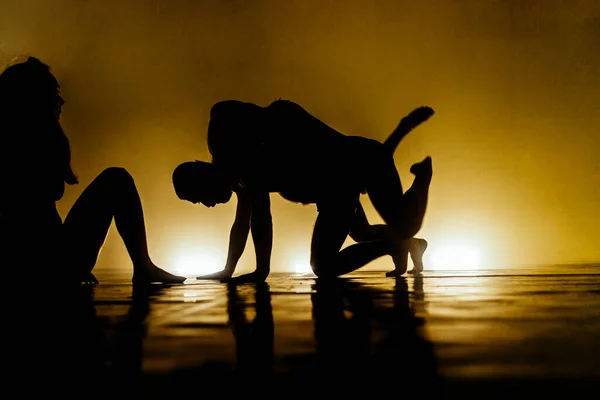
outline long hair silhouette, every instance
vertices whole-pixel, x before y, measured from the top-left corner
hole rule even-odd
[[[49,193],[54,201],[60,199],[64,192],[64,183],[71,185],[79,182],[71,166],[71,153],[69,141],[63,130],[59,120],[60,108],[64,102],[59,94],[60,86],[47,65],[34,57],[30,57],[24,62],[11,65],[0,74],[0,181],[3,186],[12,183],[23,189],[29,187],[28,183],[41,171],[50,179],[35,183],[47,186],[48,191],[39,190],[39,186],[31,185],[31,189],[39,193]],[[54,107],[49,106],[49,102],[61,102]],[[28,154],[24,154],[16,149],[27,149]],[[59,114],[52,112],[53,107]]]

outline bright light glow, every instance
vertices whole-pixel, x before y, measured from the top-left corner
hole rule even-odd
[[[470,246],[462,245],[443,245],[441,246],[430,246],[428,250],[429,254],[429,262],[425,261],[425,268],[435,270],[475,270],[480,268],[481,258],[480,252],[477,249]]]
[[[186,276],[195,276],[208,274],[219,271],[223,268],[224,264],[220,262],[219,258],[204,249],[182,249],[173,255],[174,263],[176,274]]]
[[[311,273],[313,272],[309,262],[305,260],[298,259],[294,264],[294,269],[297,274],[304,274]]]

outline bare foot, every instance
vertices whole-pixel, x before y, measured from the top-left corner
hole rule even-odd
[[[426,121],[432,116],[433,116],[435,112],[431,107],[427,106],[422,106],[415,109],[409,114],[401,120],[401,123],[404,124],[412,129],[417,126]]]
[[[394,270],[386,272],[386,277],[397,277],[401,276],[404,272],[399,272],[402,270],[395,269]],[[410,274],[410,271],[409,272]]]
[[[417,177],[431,180],[432,174],[432,160],[430,156],[427,156],[424,160],[418,163],[413,164],[410,169],[410,172]]]
[[[245,274],[232,278],[225,280],[226,282],[234,284],[249,283],[260,283],[265,282],[267,277],[269,273],[268,270],[266,273],[261,271],[253,271],[255,272]]]
[[[395,269],[386,273],[386,276],[393,277],[400,276],[406,272],[408,264],[408,256],[410,244],[410,240],[402,240],[395,240],[392,245],[393,247],[390,253],[395,266]]]
[[[228,272],[224,270],[222,270],[213,273],[196,277],[197,280],[219,280],[224,281],[230,278],[232,274],[232,273]]]
[[[134,275],[131,281],[135,284],[148,284],[155,283],[172,284],[183,283],[187,278],[182,276],[178,276],[170,273],[160,268],[153,264],[143,267],[134,268]]]
[[[409,253],[414,265],[413,269],[408,272],[411,274],[420,274],[424,270],[423,261],[423,255],[426,250],[428,246],[428,242],[426,240],[418,238],[413,238],[409,249]]]

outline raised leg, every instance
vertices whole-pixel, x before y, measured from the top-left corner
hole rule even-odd
[[[311,265],[316,275],[320,277],[338,276],[355,270],[383,255],[391,255],[396,267],[392,274],[400,275],[406,272],[408,255],[412,247],[415,251],[421,249],[415,245],[420,239],[412,238],[421,227],[426,209],[432,173],[431,158],[427,157],[422,163],[414,165],[410,170],[416,175],[413,184],[407,192],[403,193],[400,179],[394,164],[393,153],[400,142],[410,131],[433,115],[433,110],[428,107],[419,107],[402,119],[397,127],[383,144],[372,140],[358,137],[349,137],[349,151],[361,156],[365,169],[359,172],[365,180],[364,190],[387,225],[370,225],[359,202],[358,194],[345,198],[331,199],[325,204],[319,204],[319,214],[314,228],[311,249]],[[358,243],[339,251],[348,234]],[[423,254],[414,253],[413,260],[420,260]]]
[[[430,118],[434,113],[434,109],[424,106],[415,109],[401,120],[396,128],[383,143],[389,152],[393,153],[403,138],[416,127]]]
[[[412,185],[407,192],[403,193],[400,178],[394,164],[393,156],[384,146],[377,142],[362,138],[354,138],[354,145],[361,148],[365,156],[363,160],[365,188],[375,208],[389,228],[392,242],[391,254],[397,267],[397,272],[406,270],[406,259],[408,250],[403,242],[412,238],[421,228],[427,206],[429,188],[432,175],[432,165],[430,156],[420,163],[411,166],[411,172],[416,175]]]
[[[143,212],[140,198],[133,179],[125,169],[112,167],[105,170],[85,189],[73,206],[66,218],[64,224],[67,254],[76,273],[81,281],[87,280],[95,265],[101,249],[104,243],[111,223],[114,218],[117,229],[124,242],[133,264],[133,283],[150,283],[154,282],[169,283],[180,283],[184,281],[185,277],[173,275],[159,268],[151,261],[148,250]]]
[[[388,152],[394,153],[401,140],[416,127],[427,120],[434,114],[434,110],[429,107],[418,107],[402,119],[396,128],[383,143],[384,146]],[[387,273],[386,276],[396,276],[406,271],[406,262],[404,254],[405,251],[409,253],[413,262],[414,268],[408,273],[419,273],[423,271],[423,264],[422,260],[423,254],[427,247],[427,242],[423,239],[413,237],[408,244],[408,250],[405,242],[401,243],[397,252],[397,256],[394,260],[396,266],[395,270]],[[420,198],[422,204],[426,205],[426,194]],[[418,167],[413,166],[414,171],[410,171],[415,173]]]
[[[428,195],[432,174],[432,165],[431,158],[427,157],[420,163],[413,165],[411,171],[416,175],[411,187],[407,192],[403,193],[399,175],[395,167],[392,155],[385,151],[383,146],[378,147],[372,144],[365,143],[368,160],[366,179],[366,190],[375,208],[398,239],[408,239],[414,236],[421,227],[427,206]]]

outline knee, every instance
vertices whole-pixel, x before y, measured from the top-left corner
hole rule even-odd
[[[311,267],[313,272],[317,277],[321,278],[325,276],[326,276],[325,271],[321,266],[320,264],[311,262]]]
[[[332,277],[335,276],[334,272],[332,268],[332,263],[334,260],[325,258],[327,257],[311,255],[310,264],[313,272],[317,277],[322,278]],[[326,267],[329,263],[329,268]]]
[[[129,172],[125,168],[119,167],[109,167],[104,170],[99,174],[98,178],[102,180],[106,181],[118,186],[129,185],[133,184],[133,178]]]
[[[318,257],[317,257],[313,254],[311,254],[310,263],[311,268],[314,274],[319,277],[321,274],[322,268],[322,264],[319,259]]]

